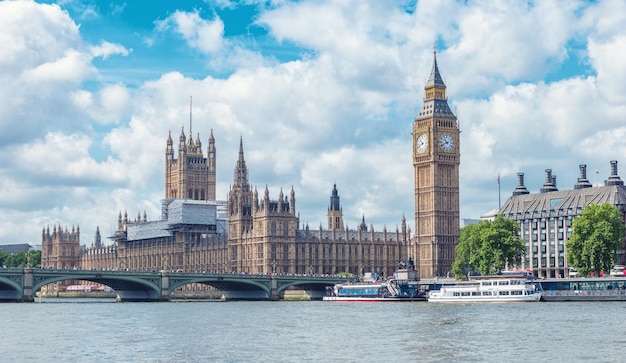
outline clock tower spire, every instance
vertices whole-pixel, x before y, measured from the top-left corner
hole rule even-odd
[[[456,117],[448,106],[446,88],[438,67],[435,47],[432,69],[424,90],[423,107],[415,119],[413,127],[413,152],[415,211],[415,233],[412,246],[420,278],[426,278],[447,275],[456,256],[455,249],[459,239],[459,196],[460,132]]]

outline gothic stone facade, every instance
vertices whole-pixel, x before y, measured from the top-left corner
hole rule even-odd
[[[453,261],[459,234],[459,175],[460,153],[458,124],[447,103],[446,87],[439,73],[435,52],[432,70],[425,88],[424,105],[413,125],[413,160],[415,184],[415,234],[413,238],[403,216],[400,226],[389,232],[385,226],[380,232],[365,224],[365,220],[352,231],[343,222],[343,214],[337,190],[333,185],[328,213],[328,228],[314,230],[300,224],[293,187],[287,197],[281,191],[277,199],[271,200],[266,186],[262,197],[250,186],[244,158],[242,139],[232,185],[226,202],[215,201],[216,149],[212,131],[209,140],[205,158],[199,136],[196,140],[181,131],[176,156],[171,134],[167,138],[165,152],[165,198],[162,202],[162,214],[159,220],[148,222],[145,213],[131,221],[126,213],[118,215],[118,228],[109,238],[115,241],[113,245],[103,246],[98,233],[96,242],[89,248],[79,247],[79,237],[67,242],[44,233],[42,265],[51,267],[118,268],[149,270],[169,269],[174,270],[255,273],[333,274],[340,272],[360,273],[372,270],[388,275],[396,270],[399,261],[414,257],[420,278],[446,275]]]
[[[408,259],[409,230],[403,217],[401,227],[394,232],[374,231],[373,226],[366,227],[364,219],[357,229],[351,230],[343,224],[343,217],[337,190],[334,185],[328,212],[330,228],[311,230],[308,225],[301,228],[296,212],[294,189],[288,198],[281,192],[277,200],[270,200],[267,187],[261,200],[248,182],[248,170],[245,164],[242,139],[232,187],[227,202],[209,200],[216,181],[208,175],[195,175],[195,179],[209,183],[181,187],[185,171],[201,169],[203,173],[215,172],[215,163],[204,160],[198,142],[188,142],[181,132],[178,160],[173,157],[171,135],[166,142],[166,191],[160,220],[148,221],[145,213],[130,221],[127,212],[118,214],[118,228],[110,238],[116,243],[106,246],[101,243],[99,229],[91,248],[81,247],[78,237],[67,240],[42,237],[50,242],[41,263],[47,267],[97,269],[173,270],[251,273],[327,274],[346,272],[359,274],[365,271],[377,271],[383,274],[391,274],[397,269],[399,259]],[[212,135],[208,155],[216,155]],[[188,199],[172,198],[183,191]],[[193,164],[196,168],[182,167],[180,163]],[[175,178],[171,173],[180,173]]]

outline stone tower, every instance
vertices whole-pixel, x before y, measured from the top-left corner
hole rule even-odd
[[[66,228],[64,229],[59,225],[54,227],[51,233],[49,227],[42,229],[42,249],[41,266],[44,268],[73,268],[78,265],[80,242],[80,227],[74,228],[70,231]]]
[[[344,230],[343,219],[343,215],[342,208],[340,202],[340,198],[337,191],[336,184],[334,184],[332,192],[330,199],[330,205],[328,209],[328,230]]]
[[[252,206],[253,208],[253,195],[248,178],[248,170],[244,159],[243,142],[241,137],[238,160],[234,172],[233,184],[230,189],[228,196],[228,235],[230,240],[239,240],[248,232],[252,231],[253,225]],[[258,200],[258,195],[256,191],[254,193],[254,200]],[[233,260],[237,260],[237,256],[233,256]]]
[[[460,132],[456,117],[450,109],[447,102],[446,87],[439,72],[435,49],[432,69],[425,88],[424,104],[413,125],[413,151],[415,207],[415,234],[413,246],[420,278],[444,276],[448,273],[455,258],[455,248],[459,239],[459,196]]]
[[[233,271],[253,273],[286,273],[295,271],[295,248],[296,232],[299,224],[299,220],[295,212],[295,192],[292,186],[289,198],[281,190],[277,200],[270,200],[269,192],[267,185],[261,200],[256,189],[252,192],[248,177],[248,170],[245,163],[242,140],[240,140],[239,156],[234,173],[234,179],[228,197],[228,233],[230,260],[229,269]]]
[[[212,129],[208,142],[207,157],[205,158],[203,153],[199,133],[195,142],[190,131],[189,140],[186,139],[183,128],[179,137],[178,154],[178,159],[175,158],[172,138],[170,133],[166,142],[165,161],[165,199],[181,199],[204,200],[216,201],[216,153],[215,142]]]

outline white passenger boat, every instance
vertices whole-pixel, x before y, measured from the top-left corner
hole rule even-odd
[[[456,303],[471,302],[536,302],[540,300],[543,292],[541,285],[538,281],[527,278],[523,276],[519,277],[505,276],[499,277],[495,276],[491,276],[460,283],[449,286],[442,286],[438,291],[431,291],[428,295],[428,302],[452,302]]]

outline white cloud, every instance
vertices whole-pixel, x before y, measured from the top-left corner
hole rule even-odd
[[[76,108],[82,110],[93,120],[104,124],[111,123],[119,123],[123,119],[127,119],[130,113],[131,101],[131,95],[128,88],[120,84],[106,85],[94,94],[94,93],[83,90],[77,90],[71,94],[72,101]]]
[[[46,136],[44,141],[25,145],[16,150],[14,157],[19,157],[20,163],[14,166],[20,168],[24,175],[31,175],[35,178],[44,178],[51,184],[58,180],[63,180],[70,183],[89,183],[100,182],[115,183],[124,182],[125,177],[125,167],[117,161],[111,159],[105,162],[104,165],[96,163],[89,155],[89,150],[92,145],[92,140],[85,136],[76,134],[68,135],[57,133],[51,133]]]
[[[626,70],[624,66],[626,63],[626,32],[622,31],[621,34],[616,35],[610,39],[600,42],[590,39],[589,44],[589,56],[593,67],[597,70],[598,76],[598,82],[602,84],[602,87],[598,89],[598,93],[608,102],[618,106],[626,103]]]
[[[130,51],[120,44],[116,44],[105,41],[101,41],[100,45],[91,47],[91,54],[95,57],[101,57],[106,60],[110,56],[115,54],[120,55],[127,56]]]
[[[76,44],[80,41],[79,29],[66,12],[62,11],[58,5],[48,5],[25,1],[15,2],[0,2],[0,73],[18,74],[23,71],[62,57]]]
[[[95,69],[90,64],[91,58],[84,54],[70,49],[61,57],[39,65],[23,72],[22,77],[18,81],[26,82],[30,87],[40,87],[41,85],[54,84],[58,82],[68,82],[77,85],[86,78],[95,73]]]
[[[165,20],[156,22],[157,30],[162,31],[172,28],[185,39],[189,46],[205,54],[212,54],[221,50],[223,46],[224,23],[217,15],[213,21],[209,21],[202,19],[197,11],[191,12],[176,11],[172,15],[168,16]]]
[[[625,63],[624,2],[579,3],[498,1],[492,2],[419,1],[414,12],[406,12],[394,2],[337,1],[263,2],[253,27],[263,26],[269,36],[285,45],[295,44],[305,50],[297,60],[281,61],[240,38],[227,38],[228,20],[215,14],[207,20],[201,11],[172,11],[155,24],[158,32],[172,32],[207,61],[206,75],[194,76],[168,70],[136,87],[106,80],[93,65],[93,57],[126,56],[131,50],[125,46],[99,38],[97,45],[84,44],[78,26],[60,7],[26,2],[0,2],[0,79],[4,82],[0,94],[6,101],[0,108],[0,196],[11,207],[0,210],[0,242],[17,237],[12,230],[58,222],[71,225],[79,222],[86,236],[99,224],[105,234],[116,228],[117,211],[127,209],[131,218],[146,209],[150,219],[158,218],[163,176],[163,154],[169,129],[176,144],[183,126],[189,136],[189,96],[193,96],[193,138],[199,134],[205,149],[212,128],[218,152],[218,198],[226,198],[242,135],[251,183],[263,190],[268,184],[272,199],[294,187],[302,222],[314,228],[324,222],[332,185],[337,183],[347,223],[354,228],[365,213],[366,223],[393,231],[404,213],[411,227],[413,219],[413,171],[410,158],[412,118],[422,102],[423,87],[432,63],[432,42],[439,41],[438,64],[447,85],[452,109],[456,109],[461,127],[461,218],[475,217],[498,206],[497,176],[501,173],[503,202],[515,187],[517,171],[525,172],[527,188],[535,192],[542,185],[545,168],[552,168],[565,188],[574,184],[581,163],[606,175],[609,160],[626,156],[623,124],[626,72],[619,66]],[[160,33],[150,40],[151,51],[163,46]],[[235,2],[217,1],[217,6],[236,10]],[[576,68],[564,77],[557,72],[569,66]],[[114,57],[135,67],[132,57]],[[157,60],[160,70],[169,66]]]

